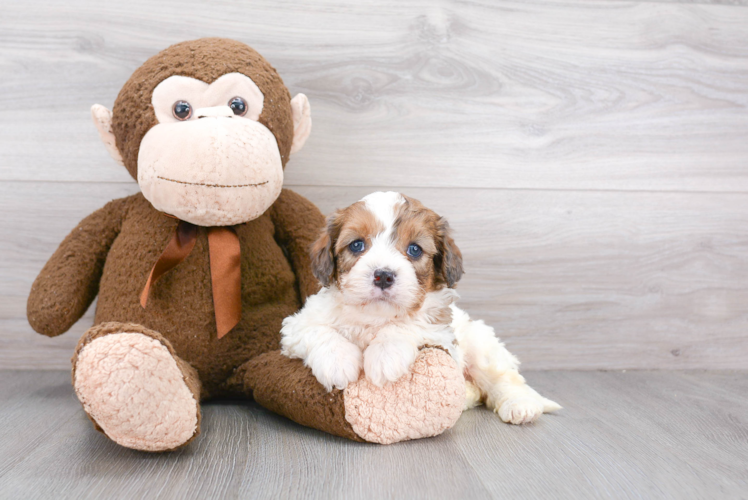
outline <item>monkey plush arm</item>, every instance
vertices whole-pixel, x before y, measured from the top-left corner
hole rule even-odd
[[[98,293],[99,283],[106,258],[110,248],[119,233],[126,210],[128,197],[111,202],[82,220],[63,241],[45,265],[32,286],[27,305],[27,317],[33,329],[39,333],[52,337],[66,332],[86,311]]]
[[[300,195],[290,190],[284,189],[272,207],[271,212],[275,228],[275,240],[288,251],[289,257],[298,281],[302,302],[309,296],[318,292],[320,287],[318,280],[313,276],[309,251],[311,246],[318,237],[325,224],[323,215],[315,205]]]

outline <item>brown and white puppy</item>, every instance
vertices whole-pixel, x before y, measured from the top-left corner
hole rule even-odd
[[[492,328],[479,321],[474,321],[452,303],[459,297],[453,288],[463,273],[461,252],[452,239],[446,220],[416,200],[394,192],[377,192],[330,216],[325,230],[312,249],[313,268],[324,289],[308,299],[303,310],[283,321],[281,346],[284,355],[294,358],[301,358],[327,390],[340,389],[359,379],[362,369],[369,380],[379,386],[396,381],[409,371],[421,345],[441,346],[451,354],[463,371],[467,386],[466,409],[484,402],[506,422],[518,424],[534,421],[540,414],[560,409],[559,405],[541,396],[525,383],[518,371],[519,362],[499,341]]]

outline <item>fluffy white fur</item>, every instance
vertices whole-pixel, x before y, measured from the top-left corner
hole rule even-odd
[[[332,284],[308,299],[303,310],[283,321],[281,346],[283,354],[293,358],[301,358],[327,390],[343,389],[351,382],[358,380],[362,369],[369,380],[379,386],[396,381],[410,370],[420,347],[424,345],[440,346],[452,355],[465,375],[467,394],[466,409],[483,402],[497,413],[503,421],[518,424],[531,422],[542,414],[561,408],[558,404],[543,397],[527,385],[518,371],[519,362],[500,342],[493,329],[481,321],[475,321],[453,304],[459,295],[451,288],[428,292],[420,308],[413,311],[421,291],[412,262],[394,246],[392,235],[396,207],[405,201],[399,193],[375,193],[363,199],[367,207],[386,228],[370,240],[369,247],[348,272],[340,276],[337,284]],[[396,273],[395,283],[385,290],[373,285],[374,270],[385,268]],[[451,308],[452,320],[450,324],[441,324],[435,319],[447,307]]]

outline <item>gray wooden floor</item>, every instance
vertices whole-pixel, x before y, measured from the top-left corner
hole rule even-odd
[[[167,454],[147,454],[120,448],[93,430],[74,396],[67,371],[0,371],[0,498],[240,498],[594,498],[746,498],[748,494],[748,372],[529,372],[526,377],[538,390],[565,405],[565,410],[525,427],[508,426],[483,407],[464,414],[452,430],[436,438],[385,446],[354,443],[299,426],[252,403],[215,403],[204,406],[203,435],[187,449]]]

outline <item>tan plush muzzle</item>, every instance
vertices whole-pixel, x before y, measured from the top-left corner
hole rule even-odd
[[[138,160],[138,182],[145,198],[157,209],[178,218],[200,226],[222,226],[239,224],[254,219],[263,213],[279,195],[283,181],[283,168],[275,137],[265,126],[256,121],[219,115],[221,110],[207,108],[195,110],[197,114],[206,113],[205,117],[185,122],[159,124],[148,132],[143,139]]]

